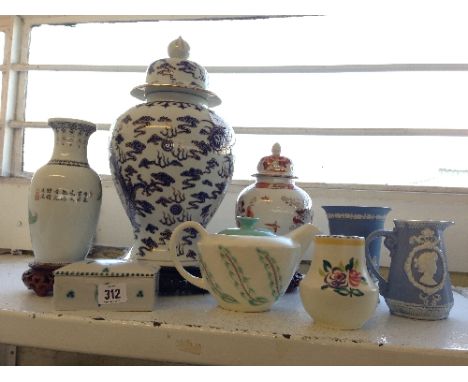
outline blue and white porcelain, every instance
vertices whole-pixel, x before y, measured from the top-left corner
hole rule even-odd
[[[120,116],[113,127],[110,146],[110,167],[117,190],[133,228],[135,239],[128,257],[133,260],[152,260],[159,266],[173,266],[168,251],[168,242],[175,227],[185,221],[192,220],[206,226],[222,201],[233,174],[233,155],[234,133],[232,128],[209,108],[220,103],[219,97],[206,89],[208,79],[206,70],[198,64],[188,60],[188,44],[180,38],[169,44],[169,58],[158,60],[151,64],[147,71],[147,83],[132,90],[132,95],[145,101],[131,108]],[[198,240],[196,230],[187,230],[177,249],[181,261],[186,265],[196,265],[197,249],[194,243]]]
[[[370,234],[366,241],[366,254],[371,271],[378,279],[380,293],[384,298],[392,314],[416,319],[431,320],[447,319],[454,302],[451,283],[447,263],[446,249],[443,237],[443,231],[454,223],[450,221],[420,220],[394,220],[395,228],[391,231],[379,230]],[[391,262],[387,282],[378,272],[369,260],[370,255],[369,248],[373,240],[383,236],[384,244],[390,251]]]

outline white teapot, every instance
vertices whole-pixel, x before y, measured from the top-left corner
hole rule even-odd
[[[172,235],[169,246],[174,264],[181,276],[194,285],[210,292],[220,307],[230,310],[244,312],[258,312],[267,311],[285,292],[301,259],[311,250],[314,236],[321,232],[311,224],[306,224],[283,236],[277,236],[267,230],[256,230],[252,228],[258,219],[239,217],[240,229],[229,229],[216,234],[210,234],[199,223],[192,221],[185,222],[176,227]],[[183,256],[180,250],[184,237],[191,229],[199,233],[201,238],[198,243],[199,255],[198,259],[201,271],[202,277],[195,277],[184,269],[179,258]]]

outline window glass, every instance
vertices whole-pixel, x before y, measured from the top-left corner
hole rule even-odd
[[[258,162],[262,156],[271,155],[271,148],[276,141],[281,144],[281,154],[290,158],[293,162],[296,175],[301,182],[398,185],[468,187],[468,163],[465,152],[468,145],[468,137],[397,137],[345,136],[274,136],[244,135],[238,134],[235,149],[235,178],[244,179],[253,179],[251,175],[255,173]]]
[[[217,109],[229,122],[236,126],[256,126],[341,128],[468,128],[468,115],[466,111],[466,100],[468,96],[468,72],[373,72],[367,73],[259,74],[217,74],[212,76],[212,87],[224,101]]]
[[[402,12],[399,16],[397,25],[393,17],[367,14],[360,17],[354,13],[352,17],[321,16],[283,17],[266,19],[256,18],[245,20],[171,21],[120,23],[92,23],[64,25],[41,25],[32,29],[30,63],[149,65],[153,60],[167,56],[167,44],[179,36],[187,40],[191,47],[191,58],[205,66],[282,65],[356,64],[418,63],[464,63],[468,62],[468,50],[460,48],[466,45],[465,37],[468,33],[468,25],[463,14],[446,17],[422,14],[416,21],[411,14],[406,15]]]
[[[381,73],[271,74],[211,74],[211,88],[224,102],[213,110],[234,126],[265,127],[373,128],[467,128],[468,116],[466,112],[466,100],[468,96],[468,72],[385,72]],[[113,123],[120,114],[141,101],[129,95],[131,89],[145,82],[145,75],[141,73],[80,72],[32,71],[29,76],[26,111],[26,120],[44,121],[53,116],[64,116],[72,118],[87,119],[97,123]]]
[[[468,50],[460,49],[468,32],[468,23],[455,17],[448,22],[422,17],[415,28],[412,18],[401,17],[396,29],[392,19],[364,17],[360,19],[311,16],[307,17],[280,17],[268,19],[140,22],[130,23],[90,23],[71,25],[43,25],[32,28],[29,59],[32,64],[146,65],[167,55],[167,43],[181,35],[191,44],[192,59],[205,66],[256,66],[415,63],[468,63]],[[438,71],[372,72],[348,73],[210,73],[210,87],[224,102],[214,110],[234,127],[297,127],[334,128],[467,129],[468,123],[465,102],[468,90],[468,71]],[[260,157],[268,154],[276,140],[284,146],[283,153],[294,160],[300,181],[317,182],[406,185],[467,186],[468,168],[463,157],[468,137],[285,136],[237,134],[236,155],[235,179],[250,179]],[[29,72],[25,115],[27,121],[45,121],[51,117],[67,117],[112,124],[120,115],[140,101],[130,96],[130,89],[145,82],[145,73],[35,70]],[[25,129],[24,170],[32,172],[49,159],[52,148],[52,133],[47,129]],[[100,131],[92,135],[88,151],[91,166],[101,173],[108,174],[108,132]]]
[[[141,73],[84,72],[40,71],[31,71],[28,76],[28,89],[26,103],[26,120],[35,121],[45,121],[49,118],[55,116],[88,120],[95,123],[113,123],[120,115],[140,101],[130,95],[130,91],[136,86],[145,82],[145,75]]]

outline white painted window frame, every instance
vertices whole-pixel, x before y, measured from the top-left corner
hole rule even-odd
[[[46,121],[25,121],[25,102],[28,71],[39,70],[57,70],[135,72],[145,72],[147,66],[77,65],[28,65],[28,50],[29,34],[32,26],[44,23],[58,24],[83,22],[142,21],[142,16],[0,16],[0,29],[5,32],[5,62],[0,67],[3,77],[2,105],[0,115],[0,160],[3,178],[0,178],[0,198],[2,189],[8,186],[20,184],[22,188],[27,187],[28,179],[31,175],[21,172],[23,130],[27,127],[47,127]],[[468,265],[464,259],[468,246],[468,235],[463,233],[468,227],[468,188],[453,188],[418,186],[396,186],[376,185],[303,183],[299,185],[310,193],[315,202],[316,224],[326,231],[326,219],[318,206],[325,204],[343,204],[392,205],[395,218],[452,219],[456,221],[457,228],[448,233],[455,251],[452,262],[452,270],[468,271]],[[288,72],[319,73],[412,71],[468,71],[468,64],[408,64],[362,65],[282,66],[276,67],[206,67],[210,73],[284,73]],[[468,136],[468,129],[410,129],[290,128],[273,127],[268,129],[245,126],[234,126],[235,132],[245,134],[286,134],[384,136],[442,136],[463,137]],[[213,220],[210,228],[214,231],[233,224],[232,206],[239,191],[253,180],[233,181],[228,192],[228,196]],[[115,241],[115,229],[107,229],[105,217],[101,224],[102,233],[98,232],[97,243],[108,244]],[[111,195],[110,202],[103,208],[121,208],[109,176],[102,176],[103,184]],[[202,16],[148,16],[143,20],[204,18]],[[24,220],[23,212],[17,213],[13,210],[11,220],[17,224]],[[29,247],[22,235],[22,239],[10,245],[19,248]],[[111,125],[98,122],[98,129],[108,130]],[[4,247],[0,235],[0,248]],[[391,227],[391,221],[387,224]]]

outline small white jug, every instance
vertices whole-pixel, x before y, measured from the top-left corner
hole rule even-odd
[[[367,270],[365,252],[365,239],[357,236],[329,235],[315,235],[315,249],[311,266],[300,286],[300,294],[304,307],[317,324],[339,329],[359,329],[372,316],[376,308],[378,300],[378,289]]]

